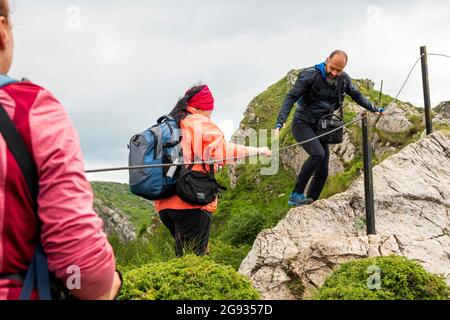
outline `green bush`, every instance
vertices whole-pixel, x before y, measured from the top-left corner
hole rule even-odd
[[[233,212],[228,222],[225,230],[223,235],[223,239],[227,242],[235,246],[245,244],[252,244],[256,238],[259,232],[266,226],[267,218],[264,212],[261,211],[256,208],[246,207],[248,208],[242,208],[240,212]]]
[[[212,237],[218,239],[235,246],[246,245],[252,245],[258,233],[267,228],[275,226],[286,214],[291,208],[287,205],[289,194],[292,190],[295,183],[295,176],[281,165],[276,175],[264,176],[260,174],[261,165],[249,165],[244,167],[240,166],[235,169],[239,174],[236,189],[229,189],[220,200],[218,210],[213,216],[212,233]],[[228,178],[222,172],[222,180],[226,182]],[[257,185],[254,180],[261,179]]]
[[[218,264],[207,258],[202,258],[191,255],[163,263],[148,264],[136,269],[124,272],[124,285],[120,299],[123,300],[254,300],[259,299],[259,295],[253,287],[248,279],[238,273],[231,267]]]
[[[121,270],[126,267],[135,267],[150,263],[166,261],[175,258],[174,245],[174,241],[170,233],[164,226],[161,225],[156,227],[151,235],[145,236],[134,241],[126,242],[121,241],[118,237],[113,235],[108,238],[114,250],[118,265]]]
[[[212,240],[210,243],[210,253],[209,258],[215,262],[220,264],[229,266],[233,267],[236,271],[239,270],[240,266],[242,262],[251,250],[251,245],[233,246],[225,243],[219,240]]]
[[[347,167],[344,172],[335,175],[328,178],[326,182],[325,186],[321,194],[320,199],[325,199],[339,193],[345,192],[350,186],[361,174],[363,170],[363,162],[358,158],[356,158],[346,165]]]
[[[445,300],[450,298],[450,291],[445,282],[443,277],[429,273],[421,266],[417,262],[398,256],[390,256],[386,257],[378,257],[352,261],[344,264],[326,280],[324,286],[320,288],[316,298],[322,300]]]

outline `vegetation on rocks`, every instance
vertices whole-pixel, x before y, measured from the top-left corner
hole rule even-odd
[[[146,264],[138,268],[126,270],[124,273],[124,285],[120,299],[125,300],[255,300],[259,298],[259,294],[251,285],[250,280],[239,274],[231,267],[218,264],[207,258],[202,258],[191,255],[182,258],[170,260],[169,262],[163,263]]]
[[[429,273],[421,266],[417,262],[398,256],[388,256],[356,260],[343,264],[329,277],[319,291],[316,298],[322,300],[446,300],[450,299],[450,291],[443,277]]]

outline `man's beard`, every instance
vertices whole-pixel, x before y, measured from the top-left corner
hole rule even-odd
[[[338,78],[340,77],[333,78],[328,74],[326,77],[326,82],[331,86],[335,88],[336,86],[337,88]]]

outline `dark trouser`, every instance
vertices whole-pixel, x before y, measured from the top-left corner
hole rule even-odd
[[[210,233],[210,229],[212,217],[210,213],[200,209],[188,210],[169,210],[164,210],[159,213],[161,220],[171,233],[175,240],[175,246],[176,256],[180,257],[187,253],[192,252],[199,256],[203,256],[207,251]]]
[[[312,180],[306,197],[312,198],[315,202],[318,200],[327,180],[329,171],[328,172],[330,154],[328,144],[321,143],[319,139],[302,145],[303,149],[308,153],[309,157],[304,164],[299,175],[295,189],[295,191],[301,194],[305,194],[305,189],[312,176]],[[317,136],[315,130],[312,125],[302,120],[294,119],[292,130],[294,137],[298,143],[308,140]]]

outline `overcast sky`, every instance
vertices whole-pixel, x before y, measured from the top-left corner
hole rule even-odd
[[[350,60],[346,71],[354,78],[371,78],[378,86],[383,79],[386,94],[395,95],[419,54],[419,47],[426,44],[429,52],[450,54],[450,2],[446,0],[438,1],[320,1],[240,0],[206,1],[100,0],[94,1],[12,0],[13,18],[16,45],[15,60],[10,75],[17,78],[26,77],[50,90],[63,104],[71,116],[80,136],[87,169],[127,165],[127,146],[130,137],[152,125],[159,116],[168,113],[187,88],[200,81],[208,83],[216,97],[216,109],[213,117],[229,138],[237,128],[248,103],[258,94],[283,77],[291,69],[310,66],[323,61],[332,50],[339,48],[348,51]],[[433,104],[450,99],[450,59],[429,56],[430,83]],[[420,69],[419,64],[400,99],[423,107]],[[127,172],[113,174],[89,175],[90,179],[127,182]]]

